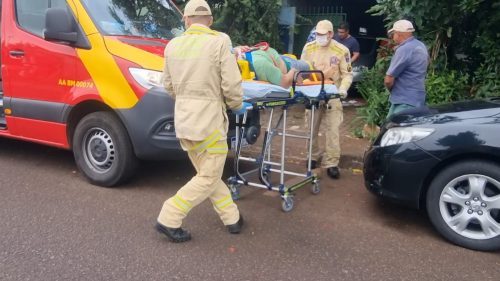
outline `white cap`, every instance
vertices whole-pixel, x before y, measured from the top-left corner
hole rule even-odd
[[[316,26],[316,31],[314,32],[321,34],[326,34],[331,31],[332,33],[333,31],[333,24],[328,20],[322,20],[318,22]]]
[[[415,30],[412,23],[410,21],[406,20],[397,20],[393,25],[393,27],[387,32],[391,33],[395,31],[402,32],[414,32]]]
[[[208,15],[208,16],[212,15],[211,10],[207,2],[203,0],[190,0],[186,5],[184,9],[184,16],[204,16]]]

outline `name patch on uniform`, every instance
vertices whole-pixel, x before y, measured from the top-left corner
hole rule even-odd
[[[330,59],[330,65],[338,65],[340,61],[338,57],[334,56],[333,55]]]

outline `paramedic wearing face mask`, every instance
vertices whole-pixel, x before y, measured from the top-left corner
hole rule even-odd
[[[166,90],[175,100],[175,128],[182,147],[187,152],[197,174],[172,197],[165,201],[157,220],[156,229],[174,242],[183,242],[191,239],[191,234],[180,226],[190,210],[208,198],[229,232],[235,235],[241,231],[243,220],[236,205],[232,200],[229,189],[221,179],[228,150],[226,139],[228,128],[228,118],[226,108],[232,109],[235,114],[242,114],[245,110],[246,104],[242,102],[241,76],[236,61],[231,53],[231,45],[229,37],[225,34],[217,32],[209,28],[213,21],[210,8],[204,0],[192,0],[185,5],[184,18],[187,29],[183,35],[170,41],[165,50],[165,61],[163,81]]]
[[[327,20],[323,20],[317,23],[316,30],[316,39],[306,44],[301,55],[301,59],[309,62],[315,69],[323,71],[325,75],[325,80],[333,81],[337,87],[341,96],[345,98],[353,78],[349,51],[346,47],[332,39],[334,34],[332,23]],[[343,120],[343,110],[341,101],[338,99],[331,99],[328,103],[323,105],[318,109],[313,130],[313,155],[312,168],[315,169],[321,158],[321,168],[327,169],[327,174],[334,179],[338,179],[340,175],[338,167],[340,155],[339,127]],[[318,132],[323,118],[326,122],[326,143],[324,153],[321,153],[318,143]]]

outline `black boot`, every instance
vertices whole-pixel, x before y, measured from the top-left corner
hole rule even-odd
[[[313,170],[317,168],[317,161],[315,160],[311,160],[311,170]],[[306,168],[308,167],[308,163],[306,160]]]
[[[340,172],[338,168],[339,167],[329,167],[327,170],[327,174],[333,179],[338,179],[340,176]]]
[[[239,220],[234,224],[228,225],[226,226],[228,230],[229,233],[234,234],[238,234],[240,233],[244,223],[243,218],[240,213],[240,215]]]
[[[157,223],[155,229],[156,227],[157,231],[167,236],[171,242],[177,243],[184,242],[191,240],[191,236],[189,232],[180,228],[170,228],[163,225],[159,223]]]

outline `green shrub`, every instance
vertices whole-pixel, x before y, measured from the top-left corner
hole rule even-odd
[[[428,73],[426,80],[426,104],[431,105],[462,100],[471,98],[470,91],[470,87],[468,86],[469,76],[465,74],[455,71],[447,71],[433,72]]]
[[[365,124],[372,125],[376,125],[380,126],[385,120],[390,106],[389,101],[389,95],[387,91],[381,91],[379,92],[374,92],[370,95],[368,99],[365,99],[366,105],[357,109],[357,114],[359,119],[362,120]]]
[[[498,64],[496,68],[490,65],[483,65],[474,73],[473,86],[473,90],[475,97],[480,98],[484,98],[496,96],[500,96],[500,77],[498,71]]]
[[[431,0],[377,0],[375,5],[366,12],[378,16],[383,16],[387,28],[390,28],[395,21],[404,18],[412,21],[415,25],[417,37],[427,45],[431,59],[430,68],[431,73],[427,82],[428,104],[433,104],[470,98],[480,98],[500,95],[500,47],[500,34],[498,30],[500,23],[500,2],[493,0],[443,0],[439,1]],[[456,84],[452,82],[456,78]]]
[[[370,69],[364,69],[362,75],[362,79],[356,86],[358,91],[365,101],[366,105],[357,109],[358,118],[354,121],[359,124],[354,126],[365,125],[363,124],[374,125],[381,125],[384,121],[389,109],[388,93],[384,85],[384,79],[386,71],[390,63],[390,58],[391,50],[387,50],[384,48],[379,50],[379,53],[383,52],[387,55],[378,59],[374,66]]]

